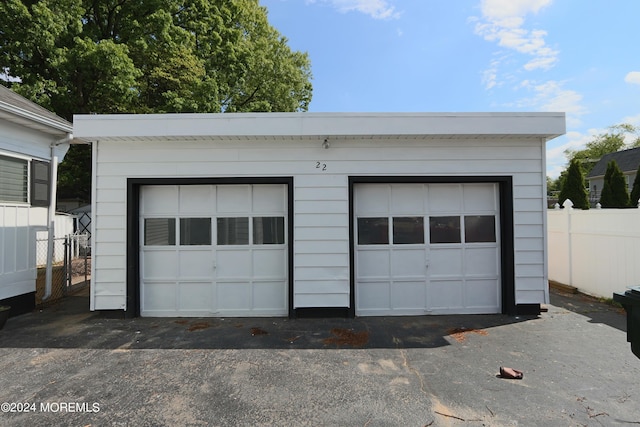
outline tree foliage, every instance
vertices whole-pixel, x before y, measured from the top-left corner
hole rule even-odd
[[[562,205],[566,199],[570,199],[575,208],[589,209],[589,203],[584,184],[584,177],[581,165],[579,161],[573,160],[570,164],[559,197],[559,204]]]
[[[268,23],[266,9],[254,0],[3,0],[0,5],[0,71],[11,78],[3,83],[22,95],[72,121],[73,114],[91,113],[243,112],[307,111],[312,94],[310,62],[307,54],[290,50],[287,39]],[[65,174],[65,162],[60,173]]]
[[[605,208],[623,208],[629,206],[629,195],[628,195],[626,182],[623,174],[614,159],[608,163],[604,178],[604,182],[600,200],[601,206]]]

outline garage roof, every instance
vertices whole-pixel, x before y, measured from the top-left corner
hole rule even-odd
[[[552,139],[565,133],[565,114],[558,112],[544,113],[229,113],[207,114],[156,114],[74,115],[74,136],[87,140],[130,140],[247,138],[268,139],[287,137],[294,138],[351,137],[390,138],[394,137],[427,136],[447,137],[458,136],[493,136],[497,137],[520,136]]]

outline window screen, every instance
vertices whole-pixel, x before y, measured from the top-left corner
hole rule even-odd
[[[0,201],[4,202],[23,203],[28,203],[28,161],[26,160],[3,156],[0,156]]]
[[[253,244],[283,244],[285,236],[284,229],[284,217],[253,217]]]

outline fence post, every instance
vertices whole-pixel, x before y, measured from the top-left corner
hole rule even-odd
[[[66,236],[64,241],[65,253],[65,270],[64,268],[65,274],[65,295],[67,294],[71,286],[72,274],[72,242],[69,236]]]
[[[563,204],[564,209],[566,217],[567,243],[568,274],[569,283],[566,284],[573,286],[573,266],[572,243],[572,221],[571,216],[573,208],[573,203],[570,199],[566,199]]]

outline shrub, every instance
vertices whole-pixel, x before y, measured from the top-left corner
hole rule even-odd
[[[628,195],[626,182],[623,174],[614,159],[607,164],[607,168],[605,173],[603,189],[602,190],[600,201],[601,206],[607,208],[623,208],[628,207],[629,203],[629,195]]]
[[[638,201],[640,198],[640,167],[639,165],[633,185],[630,197],[629,204],[630,207],[637,207],[638,205]]]
[[[589,204],[586,189],[585,189],[583,172],[579,162],[574,159],[571,162],[559,196],[559,204],[562,205],[566,199],[570,199],[572,201],[574,208],[589,209]]]

